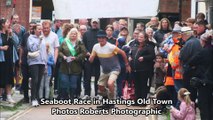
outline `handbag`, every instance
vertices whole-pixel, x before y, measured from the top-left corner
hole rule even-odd
[[[39,56],[40,52],[40,50],[36,50],[38,51],[30,52],[28,50],[28,56],[27,54],[28,58],[35,58]]]
[[[195,88],[199,88],[204,85],[204,81],[198,77],[192,77],[190,80],[190,85]]]
[[[135,81],[131,80],[131,84],[129,84],[129,79],[126,80],[122,83],[124,83],[124,87],[122,91],[123,95],[122,98],[126,100],[131,99],[129,100],[134,100],[135,98],[135,91],[134,82]]]
[[[203,75],[202,79],[201,77],[195,77],[195,76],[190,79],[190,85],[195,88],[199,88],[206,85],[207,84],[213,84],[212,82],[208,80],[207,75],[207,74],[211,68],[211,66],[209,66],[206,71]]]

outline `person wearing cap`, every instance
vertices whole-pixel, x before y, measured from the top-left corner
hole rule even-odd
[[[181,27],[179,25],[175,25],[172,32],[172,39],[174,43],[171,48],[170,52],[168,54],[168,59],[169,63],[171,66],[172,71],[172,75],[174,82],[174,87],[177,94],[179,90],[179,89],[183,87],[183,83],[182,68],[180,64],[179,58],[180,50],[182,46],[182,45],[179,44],[181,37],[180,32],[181,34]],[[178,108],[179,108],[180,103],[179,101],[177,102],[175,107]],[[177,100],[177,98],[175,95],[175,99]]]
[[[124,27],[120,29],[120,34],[119,32],[118,38],[122,37],[126,38],[126,42],[124,43],[128,43],[131,39],[131,36],[129,35],[129,31],[127,27]]]
[[[181,30],[182,34],[181,32],[183,42],[185,42],[185,43],[181,49],[180,48],[180,53],[179,57],[180,63],[181,64],[183,69],[183,73],[184,87],[188,89],[191,93],[191,97],[192,101],[195,101],[197,96],[197,90],[191,86],[190,85],[190,79],[195,76],[196,76],[196,73],[197,67],[195,63],[194,65],[192,61],[196,60],[195,58],[196,54],[200,52],[202,48],[200,43],[198,39],[193,36],[193,32],[191,28],[189,27],[182,27]]]
[[[100,42],[94,45],[94,46],[91,54],[89,60],[92,63],[97,55],[98,59],[99,58],[101,65],[102,68],[99,80],[98,81],[99,94],[103,96],[103,99],[107,99],[107,98],[111,100],[116,99],[115,86],[116,83],[115,83],[118,76],[121,70],[117,54],[121,54],[125,62],[126,70],[127,72],[131,72],[131,69],[128,62],[127,57],[124,51],[123,51],[114,45],[107,42],[106,35],[105,31],[100,30],[97,34],[98,42]],[[96,107],[101,109],[104,108],[109,109],[114,107],[114,104],[104,104],[101,106]],[[108,92],[107,94],[107,89],[105,88],[108,88]]]
[[[95,58],[93,63],[90,63],[88,60],[92,51],[93,46],[97,43],[98,43],[97,36],[96,36],[98,31],[100,30],[99,27],[99,19],[95,19],[95,18],[91,20],[91,29],[84,33],[83,38],[84,39],[82,39],[87,51],[86,60],[85,58],[84,67],[84,90],[85,95],[81,98],[84,99],[90,99],[91,91],[91,76],[95,76],[95,96],[98,97],[97,95],[98,85],[97,87],[97,82],[99,78],[100,72],[100,63],[98,59],[99,58]]]
[[[118,38],[119,36],[119,34],[121,30],[123,27],[127,27],[128,25],[127,21],[124,19],[119,19],[118,24],[118,29],[117,31],[114,27],[115,31],[113,33],[113,37]]]

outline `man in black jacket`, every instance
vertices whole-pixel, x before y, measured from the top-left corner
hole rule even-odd
[[[90,63],[88,60],[92,51],[93,46],[97,43],[98,43],[97,36],[96,37],[98,30],[99,32],[99,19],[92,19],[91,22],[91,29],[90,29],[84,34],[83,39],[83,43],[84,43],[87,50],[87,57],[84,64],[84,84],[85,96],[81,99],[90,99],[91,91],[91,83],[90,85],[91,80],[91,76],[95,76],[95,95],[97,95],[97,82],[99,78],[100,72],[100,63],[98,59],[99,58],[95,58],[93,63]]]
[[[182,33],[182,38],[185,43],[183,47],[181,48],[179,58],[183,68],[184,73],[183,74],[184,87],[188,89],[191,93],[191,98],[194,103],[197,97],[197,89],[196,89],[191,86],[190,85],[190,79],[195,76],[198,68],[197,66],[192,64],[193,58],[200,52],[202,48],[199,40],[193,36],[193,32],[190,27],[182,27],[181,31]]]

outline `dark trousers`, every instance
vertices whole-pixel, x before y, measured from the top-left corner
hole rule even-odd
[[[177,102],[177,94],[174,86],[166,86],[168,93],[169,97],[172,101],[172,105],[175,106],[176,106]]]
[[[191,94],[190,95],[191,100],[192,100],[194,103],[197,97],[197,89],[191,86],[190,84],[190,80],[193,76],[194,77],[196,71],[194,70],[190,70],[192,71],[183,74],[183,87],[187,89]]]
[[[213,85],[205,85],[207,86],[202,86],[202,87],[198,89],[198,104],[200,111],[201,120],[213,120]]]
[[[117,97],[121,98],[119,97],[124,96],[122,95],[123,83],[122,85],[123,82],[126,78],[126,68],[121,68],[121,71],[116,81],[117,83]]]
[[[95,95],[97,95],[98,87],[97,83],[100,75],[100,64],[99,62],[95,62],[91,63],[88,61],[86,61],[84,65],[84,83],[85,95],[89,95],[90,97],[91,93],[91,76],[95,76],[95,86],[94,84],[95,88]]]
[[[135,80],[135,95],[136,99],[142,98],[142,99],[146,98],[149,91],[147,84],[149,76],[149,72],[147,71],[137,71],[139,72],[135,72],[133,73]]]
[[[32,79],[31,84],[31,100],[35,100],[37,99],[38,101],[39,97],[39,90],[42,77],[44,73],[44,71],[45,65],[39,64],[35,64],[37,65],[31,65],[29,66],[30,74]]]
[[[29,99],[28,91],[29,89],[29,85],[28,87],[29,82],[30,81],[28,81],[30,76],[29,71],[29,66],[27,65],[21,65],[21,70],[23,78],[21,88],[23,91],[24,95],[24,99],[27,100]]]

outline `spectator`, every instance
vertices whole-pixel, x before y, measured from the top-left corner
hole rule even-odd
[[[86,58],[87,58],[84,64],[84,82],[85,96],[81,99],[90,99],[91,91],[91,76],[95,76],[95,96],[100,97],[98,96],[97,95],[97,91],[98,89],[97,82],[99,78],[100,72],[100,63],[98,59],[99,58],[95,58],[94,62],[92,63],[89,62],[88,59],[92,51],[93,46],[98,42],[97,37],[96,35],[99,30],[99,19],[92,19],[91,21],[92,29],[88,30],[84,35],[83,38],[83,42],[86,48],[87,52]]]
[[[61,20],[54,20],[54,23],[51,29],[53,32],[57,34],[58,38],[58,39],[62,38],[62,30],[61,26],[62,22]]]
[[[184,87],[183,80],[182,72],[182,68],[180,64],[179,58],[180,50],[182,46],[181,41],[180,43],[181,36],[180,31],[181,33],[181,27],[179,25],[175,25],[175,26],[172,32],[172,40],[174,44],[172,46],[168,53],[168,58],[167,56],[170,66],[171,64],[172,71],[172,75],[174,82],[174,86],[176,91],[176,95],[178,93],[179,89]],[[180,103],[178,100],[177,103],[175,107],[178,108],[179,108]],[[177,101],[177,97],[175,95],[175,97]]]
[[[58,71],[55,76],[55,80],[57,80],[54,82],[58,82],[54,84],[57,84],[58,96],[56,97],[60,99],[61,97],[61,93],[62,89],[60,88],[61,84],[60,86],[61,80],[61,76],[60,65],[62,61],[62,58],[58,58],[56,65],[56,67],[58,70]],[[64,23],[62,27],[62,33],[63,37],[59,39],[60,46],[62,43],[63,43],[69,31],[73,28],[74,28],[74,25],[69,23]]]
[[[86,25],[80,25],[79,30],[80,34],[80,38],[83,39],[83,37],[84,33],[88,30],[87,29]]]
[[[128,46],[132,46],[132,43],[137,40],[139,32],[141,32],[139,30],[135,29],[133,33],[133,36],[132,40],[131,40],[125,45]]]
[[[82,62],[84,59],[86,54],[86,50],[84,45],[78,38],[78,31],[76,28],[72,28],[68,34],[65,40],[60,47],[59,52],[59,57],[63,59],[60,67],[61,75],[60,87],[61,89],[61,99],[66,99],[70,98],[72,99],[76,97],[77,81],[80,80],[79,78],[82,71]],[[69,91],[69,96],[68,94]]]
[[[158,46],[160,45],[163,40],[164,35],[172,31],[171,24],[170,26],[170,21],[166,18],[162,18],[160,22],[158,30],[155,32],[154,37],[157,42]]]
[[[124,27],[120,29],[120,34],[119,32],[118,39],[120,37],[124,37],[126,39],[125,43],[128,43],[131,39],[130,34],[129,36],[129,31],[127,27]]]
[[[193,32],[190,27],[182,27],[181,29],[183,42],[185,42],[184,46],[181,48],[179,57],[180,61],[180,63],[182,66],[184,73],[183,71],[183,75],[184,87],[188,89],[191,93],[191,100],[194,101],[196,100],[197,96],[197,90],[191,86],[190,85],[190,79],[195,76],[196,76],[196,72],[198,68],[197,69],[197,65],[193,65],[192,61],[196,59],[195,58],[196,54],[200,52],[202,48],[200,43],[198,39],[193,36]]]
[[[148,41],[149,39],[148,43],[152,46],[153,46],[153,48],[155,51],[156,54],[158,52],[157,48],[156,44],[157,46],[157,42],[153,37],[153,32],[154,32],[152,28],[146,28],[146,30],[145,31],[148,36]]]
[[[29,31],[27,31],[24,35],[23,39],[21,43],[20,51],[19,56],[20,60],[19,58],[19,65],[21,66],[21,70],[23,78],[22,81],[21,90],[23,90],[24,96],[24,102],[29,103],[29,98],[28,91],[29,87],[28,83],[29,85],[28,81],[30,76],[29,70],[29,66],[27,62],[27,55],[28,51],[27,46],[28,37],[32,34],[32,36],[35,32],[33,28],[35,28],[36,24],[35,22],[30,22],[29,25]]]
[[[16,102],[12,99],[11,94],[12,86],[14,85],[13,72],[14,64],[18,59],[17,51],[16,50],[14,46],[16,45],[14,44],[18,44],[17,35],[16,37],[10,28],[10,24],[9,20],[2,18],[0,20],[0,96],[2,96],[3,90],[4,89],[5,89],[7,100],[10,103],[14,103]]]
[[[54,59],[52,54],[50,53],[49,44],[46,44],[47,62],[45,65],[44,75],[43,73],[42,78],[39,90],[39,98],[41,99],[43,98],[48,99],[51,97],[49,96],[50,90],[50,79],[52,75],[52,65],[54,65]],[[43,92],[44,91],[46,92]]]
[[[25,27],[20,24],[19,17],[17,14],[14,14],[12,17],[12,24],[13,31],[18,37],[18,41],[19,39],[17,46],[16,44],[16,48],[19,56],[20,45],[22,41],[24,38],[24,34],[26,31]],[[17,90],[20,90],[21,87],[20,82],[21,78],[20,77],[20,68],[19,63],[20,62],[16,61],[15,66],[15,74],[16,86],[15,86]]]
[[[113,37],[116,38],[117,38],[120,30],[119,29],[119,22],[118,21],[114,21],[113,24],[113,30],[114,28]]]
[[[120,37],[119,36],[119,34],[122,28],[126,27],[127,29],[128,26],[127,21],[125,19],[121,19],[117,22],[119,23],[118,26],[118,30],[115,29],[114,34],[113,32],[113,37],[116,38]]]
[[[145,28],[145,27],[144,23],[140,22],[136,24],[136,29],[140,31],[140,32],[144,32]]]
[[[197,38],[200,39],[200,36],[205,33],[207,28],[206,27],[207,24],[205,22],[201,21],[197,22],[196,23],[197,27],[196,31],[197,35]]]
[[[195,117],[196,119],[195,110],[195,106],[194,102],[192,102],[189,95],[190,95],[190,93],[187,89],[183,88],[181,88],[178,92],[178,99],[181,101],[180,110],[177,109],[172,106],[171,107],[171,111],[170,109],[171,114],[171,118],[173,119],[184,120],[196,120]]]
[[[27,42],[28,54],[28,59],[27,59],[29,67],[30,75],[32,79],[31,84],[31,96],[32,106],[37,107],[35,106],[39,106],[38,100],[39,98],[39,90],[41,82],[42,76],[43,76],[46,62],[46,55],[47,57],[46,50],[46,42],[41,34],[42,30],[42,26],[41,25],[37,25],[34,27],[35,33],[34,35],[30,35]]]
[[[64,39],[65,39],[67,35],[70,30],[71,29],[75,26],[73,24],[65,23],[64,23],[62,27],[62,35],[63,37],[59,39],[60,46],[64,41]]]
[[[79,26],[84,25],[86,26],[87,30],[92,28],[88,25],[88,20],[86,19],[79,19]]]
[[[152,69],[152,63],[155,57],[155,55],[154,50],[145,42],[149,39],[148,38],[145,33],[141,32],[143,33],[139,33],[137,41],[133,47],[130,53],[130,55],[129,59],[131,68],[132,68],[133,74],[135,78],[135,91],[136,101],[140,98],[144,99],[146,98],[149,91],[147,84],[150,73]],[[141,105],[144,106],[145,106],[145,104]],[[137,101],[136,104],[137,106]],[[141,89],[142,88],[144,89]]]
[[[193,26],[195,22],[195,19],[193,18],[187,18],[186,21],[186,25],[191,28],[193,29]]]
[[[54,59],[54,67],[52,68],[53,70],[51,71],[54,71],[53,73],[51,79],[52,81],[53,77],[55,77],[55,73],[59,73],[57,72],[54,72],[57,71],[57,69],[55,70],[55,65],[57,61],[58,55],[59,40],[57,34],[55,34],[55,33],[51,31],[51,22],[48,20],[44,21],[43,20],[42,25],[43,29],[42,30],[44,38],[43,38],[45,42],[49,44],[50,49],[50,53],[53,55]],[[57,90],[58,89],[58,85],[57,82],[58,84],[57,80],[59,79],[55,79],[54,84],[55,82],[54,86],[55,94]]]
[[[201,22],[201,21],[205,23],[206,24],[208,24],[208,22],[209,21],[205,20],[205,14],[201,12],[199,13],[197,13],[196,18],[195,17],[196,22]]]
[[[209,120],[213,118],[213,102],[212,104],[213,98],[213,94],[212,96],[213,90],[213,63],[212,65],[213,58],[212,51],[213,53],[212,45],[211,43],[213,39],[213,32],[211,31],[209,31],[201,35],[202,49],[195,59],[194,59],[196,64],[200,65],[199,70],[199,77],[202,81],[202,83],[198,89],[198,106],[200,110],[200,115],[202,120]]]
[[[107,36],[107,42],[108,42],[117,46],[118,44],[118,43],[117,39],[112,36],[114,31],[114,29],[112,25],[107,25],[105,29]]]
[[[154,68],[154,77],[155,89],[156,91],[159,87],[164,85],[164,79],[166,71],[165,66],[164,57],[163,59],[163,54],[159,53],[156,55],[156,58]]]
[[[151,17],[150,21],[146,24],[146,28],[150,27],[151,28],[152,28],[154,32],[158,29],[159,24],[159,20],[158,17]]]

